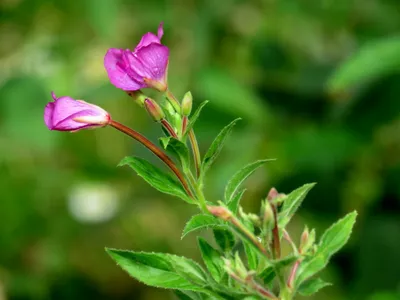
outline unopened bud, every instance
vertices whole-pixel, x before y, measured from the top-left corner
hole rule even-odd
[[[207,208],[211,214],[225,221],[229,220],[229,219],[232,215],[232,213],[226,208],[222,206],[207,206]]]
[[[256,214],[249,213],[247,216],[249,221],[251,221],[255,226],[259,226],[261,223],[259,216],[255,215]]]
[[[269,231],[274,227],[275,220],[274,219],[274,214],[272,206],[270,202],[269,201],[265,201],[263,204],[263,226],[264,230]]]
[[[315,241],[315,231],[314,229],[310,232],[307,227],[306,227],[301,236],[299,251],[304,254],[312,247]]]
[[[181,106],[182,108],[182,114],[185,116],[189,116],[191,112],[192,108],[192,104],[193,100],[192,95],[190,91],[189,91],[184,95]]]
[[[275,188],[271,188],[267,196],[267,200],[270,202],[271,202],[276,205],[280,205],[283,201],[286,195],[282,193],[279,193]]]
[[[236,252],[235,255],[235,272],[239,277],[243,279],[247,277],[247,273],[248,273],[246,268],[241,259],[238,252]]]
[[[145,99],[146,101],[147,96],[144,94],[139,90],[135,91],[127,91],[127,94],[131,97],[133,98],[134,102],[138,104],[139,106],[143,107],[144,105]]]
[[[149,114],[154,120],[158,122],[164,119],[165,117],[165,115],[161,107],[153,100],[149,98],[146,98],[144,102],[144,105]]]

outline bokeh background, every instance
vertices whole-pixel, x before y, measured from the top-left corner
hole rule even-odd
[[[183,226],[196,209],[179,200],[154,191],[129,169],[115,167],[122,157],[135,154],[159,164],[144,148],[111,128],[73,133],[50,132],[43,123],[43,108],[50,99],[50,91],[95,103],[110,111],[114,118],[138,130],[155,141],[162,131],[128,96],[109,83],[103,67],[103,56],[109,47],[133,48],[144,32],[155,31],[160,21],[165,21],[164,43],[171,49],[169,80],[171,89],[180,97],[188,90],[192,91],[196,106],[205,99],[211,100],[195,127],[201,147],[205,151],[217,132],[234,117],[243,117],[208,177],[206,194],[210,200],[221,198],[225,182],[237,168],[260,158],[277,158],[246,181],[248,191],[241,203],[247,211],[256,212],[263,197],[272,185],[282,192],[289,192],[306,182],[317,182],[290,227],[295,237],[299,236],[305,223],[321,232],[331,223],[351,210],[358,209],[359,217],[351,240],[322,274],[324,279],[334,283],[312,299],[354,299],[385,300],[400,299],[400,7],[398,0],[169,0],[86,0],[82,1],[0,0],[0,300],[95,299],[174,299],[170,292],[147,287],[130,278],[114,264],[104,251],[104,246],[158,252],[170,252],[199,260],[195,236],[180,239]]]

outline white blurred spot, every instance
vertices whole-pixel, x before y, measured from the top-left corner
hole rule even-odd
[[[85,223],[99,223],[107,221],[114,217],[117,212],[119,205],[119,200],[116,191],[111,187],[105,184],[99,183],[96,184],[92,183],[83,183],[72,188],[68,198],[68,207],[71,214],[78,221]]]

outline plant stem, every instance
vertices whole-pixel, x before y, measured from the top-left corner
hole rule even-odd
[[[136,131],[116,121],[111,120],[109,124],[116,129],[122,132],[136,140],[142,144],[151,151],[165,163],[172,171],[177,177],[181,183],[187,194],[192,198],[194,198],[193,194],[190,189],[186,180],[180,171],[171,159],[156,146],[150,141],[145,137]]]
[[[272,240],[273,252],[274,259],[279,259],[281,255],[281,248],[280,243],[279,232],[277,216],[277,212],[276,205],[272,203],[271,204],[272,208],[274,217],[274,227],[272,231],[273,235]]]
[[[229,273],[229,277],[230,276],[235,280],[244,285],[249,289],[256,292],[258,295],[265,299],[275,300],[279,300],[278,299],[274,294],[257,283],[253,278],[245,279],[240,278],[239,276],[234,273]]]
[[[289,288],[292,288],[293,286],[294,278],[295,280],[296,273],[301,262],[301,260],[297,260],[293,266],[292,268],[288,279],[288,283],[287,284]]]
[[[164,119],[160,121],[162,125],[168,132],[171,136],[178,139],[178,137],[175,131],[168,121],[165,119]]]
[[[185,134],[188,122],[188,118],[187,116],[183,116],[182,123],[182,127],[181,132],[182,138]]]
[[[195,166],[197,179],[198,178],[200,178],[200,172],[201,160],[201,156],[199,148],[195,134],[193,129],[190,129],[189,134],[189,138],[192,149]]]

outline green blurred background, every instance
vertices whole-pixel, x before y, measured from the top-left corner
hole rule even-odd
[[[313,299],[356,299],[385,300],[400,299],[400,4],[398,0],[204,0],[109,0],[64,1],[26,0],[0,0],[0,299],[174,299],[169,292],[147,287],[130,278],[114,264],[104,251],[104,246],[158,252],[170,252],[199,260],[195,237],[180,238],[184,224],[196,210],[179,200],[154,191],[129,169],[115,167],[123,156],[135,154],[159,164],[144,148],[111,128],[73,133],[50,132],[43,123],[43,107],[51,100],[50,91],[95,103],[110,111],[114,118],[138,130],[155,141],[162,131],[129,97],[109,83],[103,67],[103,56],[109,47],[133,48],[146,31],[155,32],[160,21],[165,21],[164,43],[171,49],[169,80],[171,89],[180,97],[190,88],[194,96],[196,107],[203,99],[211,100],[195,127],[203,152],[220,128],[236,117],[243,117],[208,177],[206,194],[210,200],[221,198],[225,182],[237,168],[260,158],[278,158],[246,181],[248,189],[242,203],[247,211],[256,212],[262,199],[272,185],[282,192],[289,192],[306,182],[318,182],[289,228],[297,239],[306,223],[320,234],[331,223],[351,210],[358,209],[359,217],[351,240],[322,274],[324,279],[335,284],[318,293]]]

